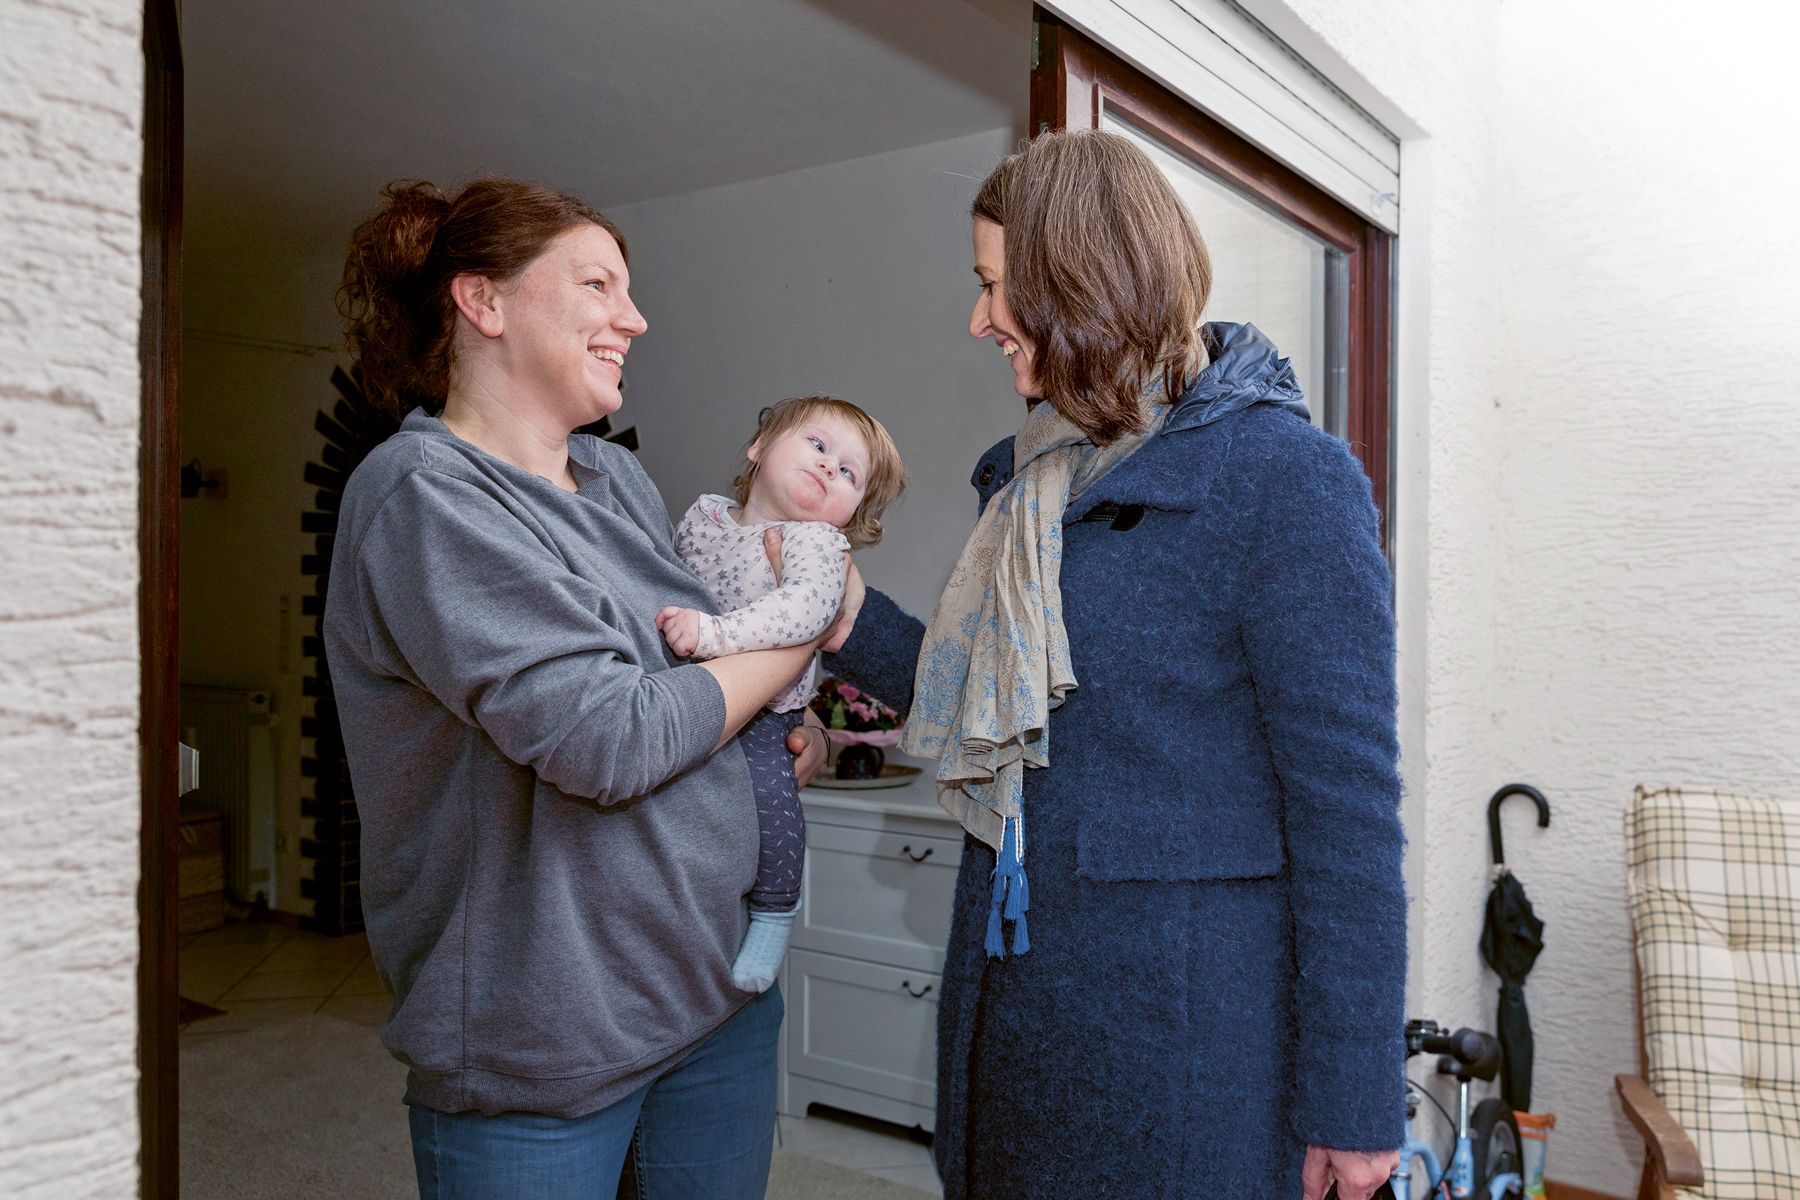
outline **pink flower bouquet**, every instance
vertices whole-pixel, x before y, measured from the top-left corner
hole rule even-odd
[[[832,678],[825,678],[809,706],[826,727],[828,740],[839,745],[893,746],[899,744],[905,720],[895,711],[871,695],[851,685]]]

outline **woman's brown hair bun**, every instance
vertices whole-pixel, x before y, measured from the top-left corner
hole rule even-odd
[[[558,234],[586,223],[601,227],[614,238],[628,263],[626,242],[615,224],[580,200],[542,185],[507,179],[477,179],[450,197],[427,181],[396,181],[383,188],[384,204],[353,233],[337,298],[351,355],[360,368],[369,397],[397,418],[419,405],[435,413],[444,403],[452,369],[456,311],[449,284],[458,274],[478,274],[502,282],[522,271]]]
[[[451,208],[450,201],[431,183],[396,181],[382,190],[387,203],[358,227],[353,236],[337,298],[339,312],[345,321],[350,352],[361,368],[367,392],[396,416],[434,397],[442,403],[442,383],[420,367],[439,358],[438,340],[447,341],[452,327],[447,313],[419,313],[423,274],[439,229]]]

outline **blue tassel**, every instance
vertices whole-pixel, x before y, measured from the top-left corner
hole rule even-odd
[[[1031,948],[1025,922],[1025,913],[1029,906],[1029,891],[1024,868],[1020,859],[1015,832],[1018,822],[1014,819],[1004,822],[1002,842],[993,874],[994,886],[987,931],[986,950],[990,957],[1006,958],[1002,919],[1015,922],[1012,953],[1025,953]]]
[[[986,953],[991,957],[1005,958],[1005,952],[1002,930],[1002,912],[1006,881],[997,867],[993,874],[993,896],[988,921],[985,945]]]
[[[1024,914],[1029,908],[1029,889],[1024,869],[1021,864],[1015,871],[1014,876],[1010,884],[1004,914],[1006,919],[1016,921],[1024,919]]]

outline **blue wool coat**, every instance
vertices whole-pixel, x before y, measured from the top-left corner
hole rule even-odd
[[[1061,596],[1078,688],[1050,718],[1050,768],[1026,775],[1031,951],[993,960],[983,950],[995,854],[968,838],[958,882],[941,995],[936,1153],[948,1200],[1297,1198],[1304,1145],[1390,1149],[1402,1140],[1405,935],[1390,578],[1367,480],[1345,445],[1281,406],[1299,395],[1291,370],[1253,326],[1209,325],[1214,360],[1156,435],[1073,502],[1065,514]],[[872,590],[849,641],[828,668],[905,711],[924,627]],[[973,477],[983,504],[1011,478],[1011,439],[985,454]]]

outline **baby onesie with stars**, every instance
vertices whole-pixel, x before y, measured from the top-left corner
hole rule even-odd
[[[695,659],[807,643],[822,633],[838,615],[845,583],[848,540],[839,529],[822,522],[738,523],[739,508],[727,497],[706,494],[689,509],[676,531],[676,552],[709,589],[723,614],[702,619]],[[749,930],[733,966],[734,983],[744,990],[761,992],[771,985],[784,958],[800,894],[806,826],[785,737],[803,721],[805,707],[818,686],[817,658],[802,678],[745,726],[738,739],[751,772],[757,810],[760,844],[757,876],[749,897]],[[778,523],[783,533],[780,585],[764,549],[763,534]]]
[[[745,651],[790,646],[812,641],[832,623],[840,609],[845,583],[848,540],[839,529],[822,522],[737,523],[741,510],[727,496],[703,495],[689,508],[676,531],[676,552],[710,590],[723,614],[701,621],[699,645],[693,657],[702,660]],[[775,712],[803,709],[818,687],[817,660],[803,678],[767,706]],[[763,534],[773,526],[783,532],[781,581],[778,585],[764,549]]]

